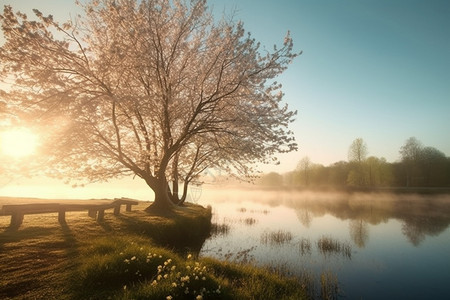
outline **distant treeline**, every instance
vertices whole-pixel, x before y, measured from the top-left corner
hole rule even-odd
[[[312,163],[308,157],[301,159],[295,170],[284,174],[273,172],[262,175],[256,183],[265,186],[283,186],[313,188],[321,187],[342,188],[372,188],[395,187],[450,187],[450,157],[446,157],[444,153],[432,147],[424,147],[416,138],[412,137],[407,140],[400,150],[400,161],[391,163],[382,158],[372,156],[367,157],[367,146],[361,138],[356,139],[349,148],[349,161],[340,161],[328,166]]]

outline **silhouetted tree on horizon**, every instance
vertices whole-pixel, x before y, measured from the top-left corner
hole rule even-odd
[[[305,186],[307,186],[309,185],[309,181],[310,173],[312,165],[310,158],[308,156],[304,156],[299,162],[297,166],[297,170],[302,173],[304,181]]]
[[[347,179],[347,183],[351,186],[367,186],[367,176],[363,163],[366,158],[368,152],[367,145],[362,138],[356,138],[352,143],[349,148],[348,153],[348,158],[350,163],[351,169],[350,173],[348,175]]]
[[[408,187],[412,185],[416,185],[420,177],[419,167],[418,165],[421,158],[421,153],[423,148],[422,144],[419,140],[414,137],[410,137],[400,149],[401,159],[405,167],[406,175],[406,186]]]
[[[356,138],[349,147],[348,156],[349,161],[352,161],[360,163],[365,160],[366,156],[367,158],[368,150],[367,145],[365,141],[361,138]]]

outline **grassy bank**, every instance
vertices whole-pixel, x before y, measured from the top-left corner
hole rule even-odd
[[[156,212],[148,214],[142,210],[149,204],[142,203],[132,210],[115,217],[112,213],[105,214],[105,221],[97,222],[87,216],[87,212],[73,212],[66,215],[67,225],[61,226],[57,220],[57,214],[27,215],[21,227],[17,230],[9,230],[9,217],[4,216],[0,217],[0,264],[2,268],[2,275],[0,279],[0,298],[5,299],[168,299],[259,299],[305,299],[306,288],[298,280],[283,278],[266,270],[253,267],[249,265],[241,265],[204,258],[199,260],[195,255],[205,238],[210,226],[211,210],[195,205],[180,208],[168,214],[163,214]]]

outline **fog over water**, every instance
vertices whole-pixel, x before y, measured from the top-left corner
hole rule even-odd
[[[200,255],[240,262],[250,262],[276,269],[291,275],[302,276],[306,273],[318,277],[324,273],[331,272],[337,276],[340,296],[350,299],[406,299],[445,298],[450,296],[450,288],[447,283],[450,279],[448,254],[450,250],[450,195],[431,195],[368,193],[349,193],[234,190],[229,189],[217,190],[203,190],[199,203],[213,207],[213,234],[204,244]]]

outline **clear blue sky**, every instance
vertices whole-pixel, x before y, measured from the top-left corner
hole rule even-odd
[[[209,4],[217,15],[235,10],[235,19],[243,21],[247,31],[269,49],[275,44],[281,44],[288,29],[291,33],[296,50],[304,52],[277,81],[283,83],[286,101],[292,109],[298,110],[298,117],[292,128],[299,144],[299,151],[281,157],[281,165],[276,167],[263,167],[264,171],[274,170],[280,172],[292,170],[303,156],[309,156],[313,162],[327,165],[347,158],[348,147],[355,138],[362,137],[366,142],[371,156],[383,157],[392,162],[399,158],[399,150],[407,138],[415,136],[426,146],[433,146],[450,157],[450,0],[314,0],[210,0]],[[30,13],[32,8],[38,8],[45,14],[53,14],[57,20],[64,21],[77,9],[71,0],[0,0],[0,5],[9,4],[22,11]]]
[[[339,0],[322,1],[304,0],[257,1],[245,0],[211,0],[218,11],[225,6],[229,9],[236,8],[238,18],[244,21],[245,27],[255,38],[268,46],[281,42],[286,31],[290,29],[294,42],[295,48],[304,51],[281,78],[286,95],[285,99],[292,108],[299,111],[297,121],[293,126],[299,145],[299,152],[285,156],[279,169],[288,169],[304,156],[309,156],[313,162],[327,165],[340,160],[347,160],[348,147],[355,138],[362,137],[367,143],[370,155],[385,157],[389,162],[399,159],[398,151],[408,137],[415,136],[426,146],[433,146],[450,156],[450,1],[382,0]]]

